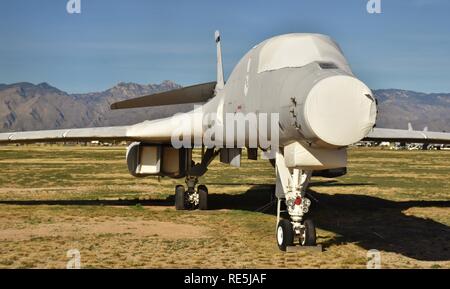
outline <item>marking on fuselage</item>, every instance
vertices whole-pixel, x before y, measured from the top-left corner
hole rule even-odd
[[[225,96],[221,95],[219,101],[219,103],[217,109],[216,121],[219,126],[222,126],[223,124],[223,113],[224,105],[224,97]]]
[[[244,87],[244,95],[247,96],[249,87],[249,76],[251,65],[251,58],[249,58],[247,65],[247,73],[245,78]]]

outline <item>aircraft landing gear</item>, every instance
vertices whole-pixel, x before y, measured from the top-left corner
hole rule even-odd
[[[195,188],[198,181],[198,177],[186,176],[187,191],[183,185],[177,185],[175,189],[175,206],[176,210],[195,210],[193,209],[207,210],[208,206],[207,199],[208,201],[208,188],[204,185],[200,185]]]
[[[289,246],[294,246],[294,241],[299,240],[298,244],[302,246],[316,246],[316,232],[314,222],[310,219],[303,219],[308,212],[311,202],[306,196],[306,192],[312,172],[298,169],[290,169],[286,167],[283,155],[277,153],[276,166],[277,181],[276,188],[276,195],[278,199],[277,210],[277,226],[276,230],[277,244],[280,250],[286,251]],[[281,217],[281,213],[287,213],[288,217],[283,219]],[[287,210],[280,209],[283,201]]]
[[[208,208],[208,190],[206,186],[204,185],[199,185],[197,188],[197,192],[199,199],[198,209],[203,210],[207,210]]]
[[[283,219],[282,219],[278,222],[277,231],[277,243],[280,250],[285,251],[287,251],[286,250],[288,246],[292,246],[294,241],[294,235],[295,235],[292,224],[289,220]]]
[[[316,244],[316,233],[315,226],[312,220],[310,219],[306,219],[303,223],[302,227],[299,241],[302,246],[315,246]]]
[[[294,246],[297,237],[300,245],[303,246],[316,246],[316,233],[315,226],[312,220],[308,219],[298,225],[300,231],[298,234],[295,230],[293,224],[290,220],[285,219],[281,219],[278,223],[276,237],[277,235],[277,243],[280,250],[285,251],[287,250],[287,247]]]
[[[187,191],[183,185],[177,185],[175,189],[175,206],[176,210],[192,210],[197,209],[204,210],[208,210],[208,188],[204,185],[200,185],[196,186],[198,182],[198,178],[206,173],[208,166],[212,161],[221,151],[213,148],[205,150],[203,146],[201,156],[201,162],[199,163],[192,162],[192,149],[186,149],[185,153],[186,167],[186,179]]]
[[[175,206],[176,210],[185,210],[187,206],[186,198],[186,194],[185,189],[183,185],[177,185],[175,188]]]

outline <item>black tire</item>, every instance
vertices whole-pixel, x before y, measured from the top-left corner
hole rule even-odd
[[[208,191],[206,186],[204,185],[199,185],[197,189],[197,191],[199,195],[199,204],[198,208],[201,210],[207,210],[208,208]]]
[[[185,202],[185,190],[184,186],[180,185],[177,185],[175,189],[175,206],[176,210],[184,210],[186,209]]]
[[[305,239],[301,238],[300,243],[302,246],[316,246],[316,231],[315,226],[312,220],[310,219],[306,219],[304,222],[304,227],[305,225],[304,232],[304,238]]]
[[[287,247],[293,245],[294,236],[294,232],[292,224],[289,220],[283,219],[279,221],[277,228],[277,235],[276,233],[277,240],[277,244],[280,250],[285,251],[286,251]]]

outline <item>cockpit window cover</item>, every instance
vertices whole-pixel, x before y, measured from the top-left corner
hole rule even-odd
[[[283,68],[296,67],[304,67],[312,62],[333,63],[337,67],[351,74],[350,68],[339,46],[330,38],[326,36],[318,34],[303,34],[289,34],[273,38],[264,43],[260,51],[259,56],[258,73],[275,70]]]

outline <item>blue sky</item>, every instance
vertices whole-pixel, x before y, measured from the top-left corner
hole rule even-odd
[[[0,84],[26,81],[35,83],[46,82],[69,92],[103,91],[119,82],[155,83],[167,79],[186,85],[215,80],[215,47],[213,35],[215,29],[220,29],[222,33],[225,73],[229,74],[242,55],[256,44],[274,35],[295,32],[312,32],[328,34],[340,44],[355,74],[373,88],[398,88],[429,92],[450,92],[450,0],[381,0],[382,14],[368,14],[366,10],[367,0],[348,0],[342,1],[320,0],[283,0],[279,1],[249,0],[229,0],[225,1],[205,0],[166,0],[162,1],[136,0],[81,0],[82,13],[77,15],[66,13],[66,0],[1,0],[0,5]]]

